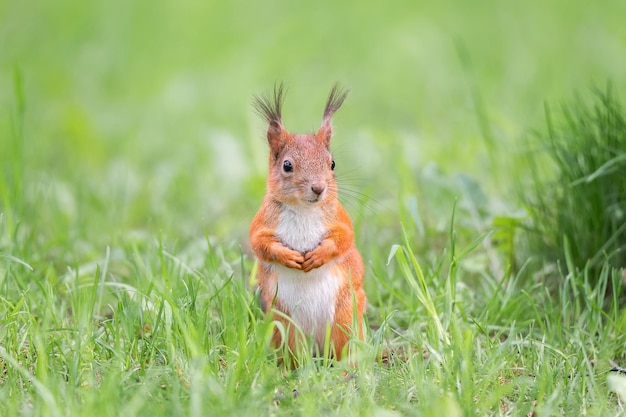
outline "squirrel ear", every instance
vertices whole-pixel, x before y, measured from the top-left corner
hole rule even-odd
[[[284,129],[281,118],[282,105],[286,91],[282,82],[274,86],[273,94],[271,97],[266,95],[256,96],[253,97],[253,106],[257,113],[269,123],[267,134],[268,141],[272,149],[275,153],[279,148],[282,148],[282,135],[285,130]]]
[[[331,119],[334,113],[340,108],[348,94],[349,90],[342,90],[340,86],[336,83],[333,86],[327,100],[324,112],[322,124],[316,136],[325,143],[328,148],[332,134]]]

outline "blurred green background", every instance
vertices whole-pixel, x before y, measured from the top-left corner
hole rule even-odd
[[[428,228],[437,228],[450,216],[454,197],[438,195],[438,183],[417,181],[435,171],[445,177],[462,171],[475,181],[503,212],[517,210],[512,183],[525,176],[521,150],[530,131],[544,128],[544,102],[558,103],[610,80],[619,90],[626,80],[626,1],[471,1],[302,2],[284,1],[246,2],[48,1],[2,1],[0,5],[0,150],[3,176],[4,227],[10,232],[18,222],[26,239],[48,248],[67,246],[66,256],[80,258],[133,233],[162,233],[175,241],[210,236],[245,246],[248,224],[263,196],[266,170],[265,125],[250,107],[251,95],[269,91],[275,82],[283,80],[289,89],[284,110],[285,127],[296,132],[317,130],[326,96],[335,80],[352,90],[346,104],[335,117],[334,149],[338,175],[351,213],[363,229],[358,240],[373,249],[398,239],[399,213],[416,202]]]

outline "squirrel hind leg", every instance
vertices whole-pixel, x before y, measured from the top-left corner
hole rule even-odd
[[[278,363],[292,370],[297,368],[305,363],[305,358],[311,353],[306,354],[308,344],[305,336],[292,321],[278,314],[273,314],[273,319],[281,324],[282,331],[277,327],[274,328],[271,344],[274,349],[276,349],[278,359]]]
[[[253,292],[254,292],[254,296],[257,300],[261,309],[264,313],[267,313],[270,306],[264,296],[264,294],[261,287],[257,284],[255,284]]]
[[[348,354],[351,352],[344,352],[344,348],[351,338],[362,340],[364,339],[363,316],[366,300],[365,293],[362,288],[354,291],[354,305],[352,302],[348,303],[342,302],[337,304],[335,313],[334,324],[331,331],[331,339],[334,350],[334,358],[340,361],[344,353]],[[349,298],[352,300],[352,293]],[[353,316],[356,312],[356,317]],[[355,336],[352,335],[356,332]]]

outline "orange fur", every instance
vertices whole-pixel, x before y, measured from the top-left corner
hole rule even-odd
[[[363,288],[363,263],[354,243],[354,234],[350,217],[337,199],[337,187],[333,171],[334,165],[329,149],[332,131],[330,120],[333,114],[341,105],[347,94],[334,87],[327,101],[322,126],[316,134],[300,135],[291,134],[282,126],[281,109],[284,92],[281,86],[275,89],[273,98],[256,98],[255,104],[258,111],[269,123],[267,135],[270,147],[269,170],[266,195],[250,226],[250,243],[259,263],[258,280],[264,309],[270,314],[272,309],[288,316],[289,320],[277,313],[272,316],[282,323],[288,334],[287,345],[290,351],[296,353],[301,349],[301,337],[312,337],[319,353],[325,344],[325,329],[330,325],[330,344],[333,358],[340,359],[351,334],[353,323],[358,323],[358,337],[363,338],[362,317],[367,302]],[[278,347],[284,342],[279,331],[275,330],[272,343]],[[297,332],[292,321],[302,330],[303,334]]]

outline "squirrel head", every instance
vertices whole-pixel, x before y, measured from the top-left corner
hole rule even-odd
[[[331,119],[333,115],[340,107],[348,94],[348,90],[342,90],[336,83],[332,88],[326,103],[321,127],[316,133],[306,134],[292,134],[284,128],[281,117],[282,106],[285,90],[282,83],[274,87],[273,96],[255,96],[253,104],[258,113],[269,123],[267,137],[270,149],[269,163],[268,192],[276,201],[293,206],[313,206],[336,197],[336,184],[334,176],[335,163],[329,149],[332,132]]]

